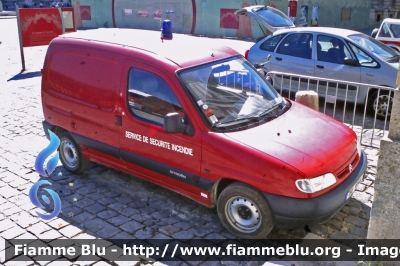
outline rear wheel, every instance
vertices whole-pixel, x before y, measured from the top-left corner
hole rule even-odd
[[[218,198],[217,207],[218,214],[222,224],[229,231],[240,238],[255,239],[261,239],[266,237],[274,227],[274,221],[272,212],[265,198],[260,191],[248,185],[241,183],[233,183],[224,189]]]
[[[393,94],[391,91],[375,91],[369,98],[367,108],[371,115],[375,115],[375,111],[376,113],[376,117],[381,119],[385,119],[386,113],[389,118],[390,116],[393,103]]]
[[[60,138],[60,144],[59,149],[60,159],[64,167],[69,171],[75,173],[79,173],[83,172],[88,169],[90,165],[90,161],[89,161],[83,157],[81,148],[75,141],[68,132],[60,133],[59,140]]]

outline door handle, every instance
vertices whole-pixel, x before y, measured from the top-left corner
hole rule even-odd
[[[282,61],[282,58],[278,57],[274,58],[279,61]]]
[[[122,126],[122,116],[118,115],[116,115],[116,125],[118,126]]]
[[[324,69],[324,66],[318,65],[316,65],[317,68]]]

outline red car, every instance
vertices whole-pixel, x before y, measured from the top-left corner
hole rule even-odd
[[[46,134],[51,130],[60,138],[60,158],[65,168],[74,173],[79,173],[87,169],[90,160],[118,169],[168,188],[209,207],[216,207],[222,224],[231,232],[240,238],[265,238],[273,227],[289,228],[324,222],[341,209],[364,174],[367,164],[367,157],[358,144],[356,135],[350,128],[327,116],[290,100],[282,98],[245,58],[230,48],[212,45],[208,40],[176,34],[173,40],[160,40],[160,33],[127,29],[101,29],[71,33],[55,38],[49,46],[42,71],[42,98],[44,117],[43,124]]]

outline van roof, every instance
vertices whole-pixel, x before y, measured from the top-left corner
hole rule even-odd
[[[68,33],[60,36],[57,38],[72,39],[79,39],[104,43],[114,44],[115,45],[136,48],[150,52],[161,56],[175,63],[181,67],[186,67],[191,65],[204,63],[232,56],[238,55],[238,52],[230,48],[218,44],[216,39],[202,38],[181,34],[173,34],[173,40],[161,40],[161,31],[155,31],[132,29],[113,29],[102,28],[100,29],[79,31],[72,33]]]

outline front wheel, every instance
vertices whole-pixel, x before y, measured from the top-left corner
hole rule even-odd
[[[82,156],[82,152],[80,147],[71,136],[68,132],[60,133],[59,140],[60,138],[60,144],[59,149],[60,159],[64,167],[69,171],[75,173],[79,173],[83,172],[89,168],[90,162]]]
[[[390,91],[380,91],[379,96],[378,95],[378,91],[376,91],[369,98],[367,107],[371,115],[375,115],[375,111],[376,112],[376,116],[381,119],[384,119],[386,116],[390,117],[393,103],[393,93]]]
[[[240,238],[251,239],[261,239],[266,237],[274,227],[274,221],[272,212],[264,196],[257,189],[245,184],[235,182],[224,189],[218,198],[217,207],[218,216],[225,228],[233,234]]]

